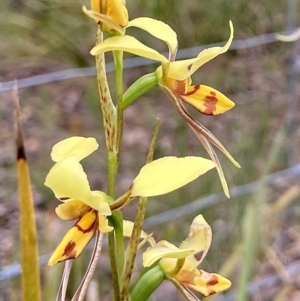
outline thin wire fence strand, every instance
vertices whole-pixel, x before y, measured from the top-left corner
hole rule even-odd
[[[94,76],[95,74],[95,67],[87,67],[85,68],[80,68],[70,69],[54,72],[33,76],[21,79],[18,79],[18,87],[19,89],[42,85],[43,84],[75,78]],[[288,34],[292,31],[284,32],[285,33],[280,32],[265,34],[246,39],[233,41],[230,50],[235,50],[246,49],[276,42],[278,42],[275,35],[280,34]],[[197,56],[199,52],[206,48],[212,47],[223,46],[225,42],[221,42],[215,43],[194,47],[179,50],[177,54],[177,59],[185,59]],[[124,59],[124,69],[145,66],[155,64],[156,62],[146,59],[137,57],[139,58]],[[13,79],[12,81],[0,82],[0,92],[3,92],[12,90],[15,82]],[[114,69],[114,63],[107,63],[107,72],[112,72]],[[167,57],[168,53],[162,53]]]

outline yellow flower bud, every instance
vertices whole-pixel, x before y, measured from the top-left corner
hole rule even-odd
[[[121,0],[91,0],[91,7],[93,11],[111,18],[115,23],[124,28],[128,25],[128,12],[126,7],[123,1]],[[103,27],[104,25],[103,31],[111,31],[112,29],[109,25],[104,22]]]

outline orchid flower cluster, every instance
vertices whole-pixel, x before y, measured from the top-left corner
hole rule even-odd
[[[92,190],[81,162],[85,158],[97,150],[99,145],[94,137],[71,137],[57,143],[53,148],[51,156],[55,163],[46,178],[45,185],[50,188],[61,203],[56,209],[56,213],[62,220],[76,220],[74,225],[63,238],[49,260],[49,266],[66,261],[65,269],[59,294],[59,300],[64,300],[65,290],[71,262],[79,256],[90,241],[95,237],[95,246],[89,266],[80,286],[72,300],[83,300],[87,288],[101,251],[104,235],[108,235],[108,247],[112,273],[114,300],[145,301],[165,279],[171,281],[188,300],[200,300],[190,289],[206,296],[225,290],[232,284],[229,280],[215,273],[209,273],[198,268],[208,252],[212,238],[212,232],[209,225],[201,214],[197,215],[192,222],[188,236],[178,247],[165,240],[156,242],[152,235],[142,231],[148,198],[169,193],[185,185],[214,168],[217,169],[225,195],[230,197],[223,171],[213,146],[222,151],[232,162],[235,166],[240,167],[223,145],[216,139],[212,133],[190,115],[185,105],[188,104],[201,113],[207,115],[216,115],[221,114],[234,107],[234,103],[222,93],[208,86],[200,84],[192,85],[191,76],[203,65],[228,50],[233,39],[233,24],[229,23],[230,35],[227,43],[222,47],[215,47],[201,51],[196,58],[175,61],[178,45],[176,33],[166,24],[160,21],[143,17],[129,21],[126,5],[122,0],[91,0],[91,9],[83,8],[83,12],[89,17],[96,21],[97,30],[96,45],[91,51],[96,60],[97,79],[106,141],[108,174],[108,187],[106,191]],[[153,156],[159,125],[155,129],[145,164],[124,193],[119,196],[115,195],[116,179],[120,159],[123,130],[123,112],[145,93],[157,86],[163,90],[209,154],[210,159],[192,156],[180,157],[169,156],[153,160]],[[160,66],[152,73],[144,75],[123,92],[123,51],[160,62]],[[136,27],[165,42],[169,50],[168,58],[125,32],[129,27]],[[105,52],[113,52],[116,74],[116,100],[112,101],[105,71]],[[133,286],[131,276],[138,251],[146,243],[150,245],[142,255],[144,267],[148,269]],[[139,198],[136,219],[132,221],[123,220],[122,209],[137,198]],[[129,242],[125,248],[124,237],[129,237]]]

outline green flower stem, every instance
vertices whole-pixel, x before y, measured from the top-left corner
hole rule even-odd
[[[108,217],[111,224],[114,228],[115,236],[115,240],[116,246],[118,271],[118,275],[121,275],[124,265],[124,246],[123,225],[123,218],[121,210],[116,210],[112,212],[112,216]],[[119,252],[123,249],[123,253]]]
[[[114,51],[113,53],[115,66],[116,74],[116,80],[117,102],[117,127],[116,148],[119,159],[120,153],[121,143],[123,131],[123,110],[122,106],[123,100],[123,52],[121,51]]]
[[[113,52],[116,74],[116,80],[117,102],[117,123],[116,130],[117,128],[116,147],[116,171],[115,175],[116,177],[119,164],[120,156],[121,144],[123,132],[123,109],[121,105],[123,101],[123,51],[115,51]],[[118,261],[119,275],[121,275],[123,271],[124,267],[124,249],[123,226],[123,219],[122,214],[119,209],[115,214],[119,214],[116,220],[115,230],[116,236],[116,248]]]
[[[126,301],[128,297],[129,291],[129,286],[133,269],[138,248],[143,224],[145,217],[148,197],[141,197],[139,201],[138,209],[136,217],[134,222],[134,226],[133,230],[128,246],[126,254],[126,262],[124,271],[121,280],[121,301]],[[148,154],[146,163],[149,163],[153,161],[154,151],[160,126],[160,121],[158,120],[157,124],[154,131],[151,141]]]
[[[131,301],[146,301],[150,296],[157,288],[166,278],[164,271],[161,268],[159,264],[152,268],[147,271],[138,281],[134,287],[132,291],[131,297]]]
[[[111,268],[112,274],[112,278],[114,294],[114,301],[120,301],[120,288],[119,283],[118,270],[116,258],[115,253],[116,255],[115,244],[115,232],[113,231],[109,233],[108,232],[108,237],[109,255]]]
[[[135,100],[150,90],[157,86],[158,86],[159,83],[155,72],[149,74],[147,74],[143,76],[140,78],[130,86],[124,94],[123,96],[122,109],[124,110],[130,106]]]

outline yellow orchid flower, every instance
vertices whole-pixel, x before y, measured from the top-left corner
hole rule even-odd
[[[160,259],[159,264],[165,272],[167,277],[179,287],[186,295],[189,291],[185,288],[190,288],[206,296],[228,289],[232,283],[229,280],[215,273],[209,273],[203,270],[198,270],[197,266],[202,262],[206,255],[210,246],[212,238],[211,228],[205,220],[202,215],[198,215],[193,221],[190,228],[190,232],[187,239],[183,241],[179,247],[176,246],[164,240],[157,243],[156,245],[149,247],[143,255],[143,263],[145,267],[149,267]]]
[[[103,26],[101,28],[103,32],[110,32],[113,30],[122,33],[124,32],[124,28],[128,25],[128,12],[123,0],[91,0],[91,9],[93,10],[89,10],[83,5],[83,12],[93,19],[98,22]]]
[[[107,196],[104,192],[98,191],[91,191],[87,177],[79,161],[92,153],[98,148],[98,144],[94,138],[72,137],[59,142],[54,146],[51,154],[52,158],[56,163],[51,169],[46,178],[45,185],[51,188],[57,198],[64,203],[56,207],[56,213],[62,220],[72,220],[79,219],[76,223],[66,234],[52,255],[49,261],[49,265],[53,265],[59,262],[69,259],[77,258],[98,229],[104,233],[111,231],[113,228],[107,225],[106,215],[111,215],[111,211],[107,200]]]
[[[181,158],[173,157],[166,157],[155,160],[141,168],[140,172],[127,192],[114,202],[108,204],[107,196],[104,192],[98,191],[91,191],[87,176],[82,166],[79,161],[92,153],[98,148],[98,144],[94,138],[72,137],[64,140],[56,144],[53,148],[51,155],[52,159],[57,162],[51,169],[46,178],[45,185],[51,188],[57,198],[64,203],[56,207],[56,213],[62,220],[71,220],[78,219],[77,223],[68,232],[49,260],[50,265],[72,258],[77,258],[98,229],[103,233],[112,231],[112,227],[108,226],[106,216],[111,214],[111,210],[118,209],[124,206],[131,200],[138,196],[147,197],[165,194],[181,187],[194,180],[211,169],[215,167],[215,163],[210,160],[198,157],[185,157]]]
[[[231,32],[228,42],[222,47],[214,47],[201,51],[196,58],[184,60],[175,61],[178,43],[175,32],[167,25],[162,22],[147,22],[146,18],[139,18],[138,23],[134,20],[130,22],[127,27],[134,26],[138,27],[146,31],[152,35],[166,42],[169,49],[169,57],[168,59],[155,50],[143,44],[133,37],[128,35],[106,39],[103,43],[95,46],[91,51],[91,55],[97,55],[101,53],[109,51],[120,50],[161,62],[162,64],[155,72],[158,84],[169,96],[178,111],[188,124],[207,151],[211,158],[215,163],[225,193],[229,198],[229,193],[228,188],[221,165],[215,152],[211,145],[212,144],[221,150],[232,162],[235,166],[240,167],[240,166],[216,137],[200,123],[191,116],[185,108],[184,103],[187,103],[203,114],[210,115],[217,115],[225,112],[235,106],[234,103],[222,93],[208,86],[202,85],[192,85],[191,77],[200,67],[214,58],[228,50],[233,39],[233,26],[231,20],[229,24]]]

